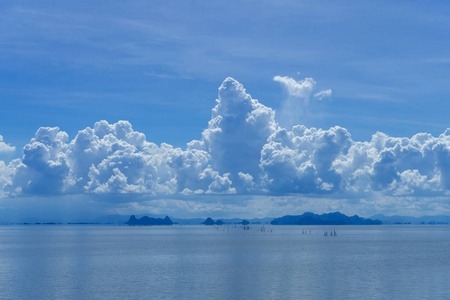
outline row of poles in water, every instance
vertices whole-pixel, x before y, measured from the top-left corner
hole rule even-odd
[[[323,234],[325,236],[337,236],[337,234],[335,230],[330,230],[332,231],[324,231]],[[302,230],[302,235],[311,234],[312,234],[312,231],[311,230],[307,231],[309,230]],[[318,232],[315,233],[318,234]]]
[[[219,230],[221,229],[228,232],[230,228],[237,228],[245,230],[243,231],[249,230],[256,231],[273,233],[274,232],[273,228],[267,228],[264,226],[258,226],[240,225],[232,224],[234,225],[222,226],[215,226],[216,229]],[[325,231],[323,232],[323,236],[337,236],[337,234],[335,230],[331,230],[329,231]],[[320,233],[316,231],[312,233],[312,230],[302,230],[302,235],[310,235],[314,233],[317,235]]]

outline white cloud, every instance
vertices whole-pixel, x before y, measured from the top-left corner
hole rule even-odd
[[[311,78],[306,78],[302,80],[297,81],[294,79],[287,76],[280,76],[278,75],[273,78],[273,80],[282,84],[287,90],[290,96],[296,97],[305,98],[309,97],[313,91],[316,84],[316,82]]]
[[[309,100],[313,98],[318,100],[322,100],[327,97],[331,96],[331,89],[319,91],[315,91],[316,81],[311,78],[305,78],[298,81],[290,77],[276,75],[273,80],[280,83],[286,90],[289,96],[281,100],[280,108],[277,112],[277,120],[281,126],[288,128],[306,122],[317,115],[317,112],[314,108],[316,101],[312,102]]]
[[[240,181],[241,181],[242,186],[248,191],[251,191],[253,188],[254,190],[255,185],[253,176],[247,173],[239,172],[238,171],[238,176]]]
[[[31,195],[42,194],[57,194],[65,192],[65,183],[70,171],[70,167],[66,155],[68,135],[64,132],[60,131],[58,127],[41,127],[36,133],[34,138],[23,148],[23,157],[21,162],[13,162],[14,166],[14,176],[11,189],[13,193],[22,193]]]
[[[6,191],[6,186],[10,186],[12,183],[12,176],[11,172],[13,168],[8,168],[4,161],[0,161],[0,198],[6,197],[7,196]]]
[[[3,137],[4,136],[0,135],[0,153],[4,153],[11,152],[15,151],[16,148],[14,146],[10,146],[10,145],[4,142]]]
[[[332,92],[332,90],[330,89],[326,89],[328,90],[323,90],[314,94],[314,97],[318,99],[318,100],[322,100],[323,99],[331,96]]]
[[[362,191],[375,190],[398,194],[419,194],[429,192],[443,192],[449,189],[448,175],[450,171],[449,159],[450,141],[447,131],[438,137],[423,133],[416,134],[411,138],[393,138],[379,132],[373,135],[371,142],[354,142],[350,148],[347,154],[343,154],[333,162],[333,166],[343,178],[343,188],[347,190],[357,190]]]
[[[265,185],[271,190],[282,192],[320,193],[325,192],[329,192],[339,188],[341,179],[339,175],[331,166],[334,160],[341,154],[347,152],[352,143],[350,135],[345,128],[338,127],[334,127],[328,130],[309,128],[300,125],[294,126],[292,131],[281,129],[271,136],[268,143],[264,146],[261,152],[261,166],[265,173]]]
[[[253,194],[286,195],[290,194],[325,195],[329,197],[343,197],[367,199],[382,197],[373,207],[381,210],[398,205],[387,201],[408,197],[446,196],[450,190],[450,129],[436,137],[426,133],[419,133],[410,138],[395,138],[379,132],[375,133],[369,142],[354,142],[346,128],[336,126],[329,129],[308,128],[302,125],[296,125],[289,131],[275,122],[275,111],[251,97],[240,83],[228,77],[219,88],[219,93],[208,127],[203,131],[201,140],[192,140],[184,150],[167,144],[157,145],[149,141],[143,133],[135,131],[129,122],[122,121],[112,124],[102,120],[82,130],[71,140],[65,132],[56,127],[41,127],[23,150],[23,158],[12,160],[8,165],[0,160],[0,197],[80,194],[115,195],[124,193],[160,197],[193,197],[197,195],[246,195]],[[293,85],[308,86],[307,81],[293,83],[286,77],[277,78]]]
[[[212,109],[212,118],[208,125],[208,128],[203,131],[203,139],[206,150],[211,157],[211,167],[222,173],[230,173],[230,179],[234,182],[239,179],[239,172],[251,174],[255,177],[259,177],[260,169],[259,165],[260,161],[260,153],[262,148],[271,134],[275,132],[277,125],[275,121],[275,111],[270,108],[263,105],[249,95],[240,83],[231,78],[227,78],[219,88],[219,95],[216,106]]]

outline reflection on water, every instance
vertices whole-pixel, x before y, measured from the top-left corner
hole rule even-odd
[[[450,278],[450,226],[267,226],[265,232],[231,227],[227,229],[203,226],[158,227],[89,226],[0,226],[0,299],[127,299],[145,298],[182,299],[211,298],[216,299],[383,299],[445,299]],[[336,230],[337,236],[324,236],[324,231]]]

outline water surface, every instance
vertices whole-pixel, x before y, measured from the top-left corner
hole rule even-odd
[[[265,232],[260,231],[261,226],[252,226],[250,231],[238,227],[181,226],[177,227],[154,227],[41,225],[37,226],[0,226],[0,299],[136,299],[140,298],[169,299],[375,299],[447,299],[450,279],[450,226],[265,226]],[[324,232],[337,231],[337,236],[324,236]]]

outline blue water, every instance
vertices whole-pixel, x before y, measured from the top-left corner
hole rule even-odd
[[[35,226],[0,226],[0,299],[208,299],[449,299],[448,286],[450,279],[450,226],[266,226],[264,232],[256,225],[247,230],[237,227],[213,227],[201,226],[155,227],[39,225]],[[324,236],[324,231],[336,230],[338,236]]]

